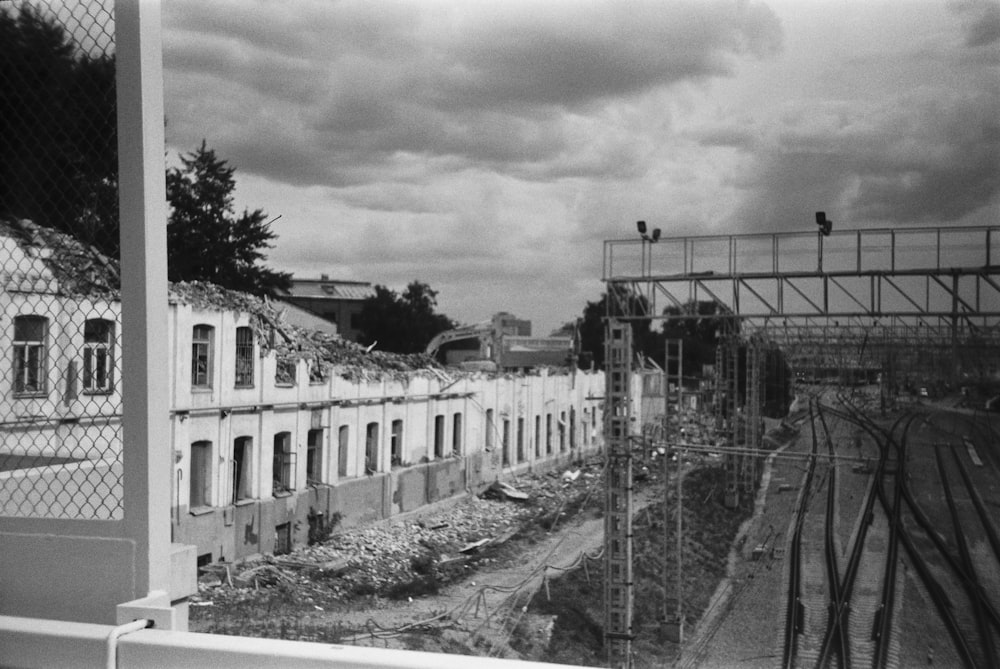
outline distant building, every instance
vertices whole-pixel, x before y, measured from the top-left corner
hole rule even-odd
[[[501,477],[567,466],[598,454],[602,446],[604,373],[546,369],[530,374],[445,370],[424,356],[371,351],[337,336],[293,324],[288,306],[199,282],[170,284],[164,336],[170,356],[163,372],[168,383],[170,428],[161,438],[171,440],[173,458],[158,465],[170,480],[172,542],[194,546],[199,564],[288,551],[338,523],[349,526],[391,518],[442,500],[481,491]],[[119,264],[69,236],[25,221],[0,222],[0,345],[7,353],[0,357],[0,516],[109,520],[123,519],[122,390],[128,370],[123,367]],[[498,317],[499,331],[524,332],[523,324]]]
[[[323,273],[319,279],[293,278],[291,286],[286,294],[281,296],[282,300],[311,312],[336,325],[338,333],[345,339],[352,341],[358,341],[360,334],[358,323],[358,316],[366,299],[375,295],[374,287],[369,282],[333,280]]]
[[[539,367],[566,367],[574,364],[574,339],[568,336],[532,337],[531,332],[531,321],[518,319],[510,313],[501,312],[494,315],[491,320],[446,331],[436,336],[428,345],[425,352],[442,364],[467,368],[502,371],[523,370]]]

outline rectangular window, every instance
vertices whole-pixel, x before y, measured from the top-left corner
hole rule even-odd
[[[378,471],[379,425],[376,421],[367,424],[366,429],[366,439],[365,462],[366,473],[374,473]]]
[[[276,385],[290,386],[296,384],[297,368],[297,360],[293,359],[287,360],[282,360],[278,359],[276,363],[275,381]]]
[[[536,415],[535,418],[534,437],[535,453],[536,458],[541,456],[541,446],[542,442],[541,431],[541,419],[540,415]]]
[[[273,483],[272,494],[284,493],[293,490],[294,454],[292,447],[291,432],[282,432],[274,435],[272,459],[272,473]]]
[[[566,412],[561,412],[559,420],[559,448],[560,452],[564,452],[566,449]]]
[[[114,324],[111,320],[97,319],[87,319],[84,326],[83,371],[83,391],[87,393],[109,393],[112,389],[113,353],[114,333]]]
[[[452,452],[456,455],[461,455],[462,451],[462,414],[456,411],[453,416]]]
[[[282,555],[290,553],[292,548],[291,531],[291,524],[287,522],[275,526],[275,538],[274,555]]]
[[[510,464],[510,420],[506,418],[503,420],[502,445],[502,465],[506,466]]]
[[[251,472],[253,439],[249,436],[236,438],[233,445],[232,482],[233,502],[253,498],[252,487],[252,477]]]
[[[552,414],[547,412],[546,417],[546,454],[552,454],[553,439],[553,435]]]
[[[248,327],[236,327],[235,361],[235,387],[252,387],[254,383],[254,338],[252,329]]]
[[[445,419],[444,415],[436,415],[434,421],[434,454],[435,458],[442,458],[444,455],[445,429]]]
[[[339,427],[338,436],[338,477],[348,477],[349,447],[349,426],[343,425]]]
[[[322,447],[323,433],[323,429],[310,429],[307,435],[307,482],[311,484],[323,483],[323,451]]]
[[[189,509],[210,506],[211,502],[211,441],[198,441],[191,444],[190,475],[189,474],[190,490]]]
[[[13,391],[15,395],[37,395],[46,393],[46,356],[45,343],[47,332],[47,318],[36,316],[16,316],[14,320],[14,339],[13,343],[14,359],[14,378]]]
[[[212,388],[212,363],[214,328],[208,325],[201,324],[193,326],[192,335],[192,370],[191,383],[194,388]]]
[[[402,462],[403,432],[403,421],[397,419],[392,422],[391,427],[390,456],[391,454],[391,467],[400,466]]]
[[[486,409],[486,423],[485,446],[485,451],[490,451],[494,446],[495,437],[494,434],[495,430],[494,413],[493,409]]]
[[[517,422],[517,436],[516,434],[517,446],[516,456],[518,462],[523,462],[525,459],[524,444],[524,421],[523,417],[518,417]]]

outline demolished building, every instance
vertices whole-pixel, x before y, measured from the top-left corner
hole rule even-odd
[[[472,371],[441,365],[429,356],[369,351],[336,335],[292,325],[277,304],[201,282],[170,284],[167,333],[170,430],[173,458],[163,466],[171,478],[172,541],[196,546],[199,562],[230,561],[261,553],[283,552],[308,541],[311,530],[387,519],[450,498],[477,491],[510,474],[567,465],[601,448],[604,373],[545,367],[512,372]],[[118,264],[69,236],[23,221],[0,222],[0,307],[6,317],[0,340],[9,352],[0,363],[11,366],[0,379],[0,511],[3,515],[101,519],[121,518],[121,410],[123,371],[121,364],[121,317]]]

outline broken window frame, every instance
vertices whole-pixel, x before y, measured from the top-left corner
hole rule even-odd
[[[345,424],[338,427],[338,478],[345,478],[349,476],[349,455],[350,433],[350,426]]]
[[[324,483],[323,469],[323,444],[324,430],[321,428],[309,429],[307,433],[306,468],[306,479],[307,485],[312,486]]]
[[[192,347],[191,380],[192,389],[212,389],[214,342],[214,327],[207,324],[195,324],[192,329]]]
[[[434,435],[433,450],[435,459],[440,459],[444,457],[445,429],[445,418],[444,414],[436,414],[434,418]]]
[[[297,359],[276,359],[275,372],[275,385],[287,387],[296,385],[297,379]]]
[[[99,318],[85,320],[84,327],[84,336],[82,374],[83,390],[84,394],[110,394],[113,390],[115,323],[111,320]]]
[[[379,460],[379,422],[369,422],[366,426],[365,457],[365,470],[367,474],[373,474],[378,472]]]
[[[294,473],[295,453],[292,444],[292,432],[284,431],[275,434],[273,440],[272,463],[272,496],[279,496],[289,494],[295,490]]]
[[[233,446],[232,481],[233,503],[236,504],[242,501],[254,499],[253,488],[252,466],[253,452],[253,438],[249,436],[241,436],[234,439]]]
[[[463,436],[462,431],[463,415],[460,411],[453,414],[452,425],[452,454],[456,456],[462,456]]]
[[[189,482],[189,510],[207,507],[211,507],[212,481],[211,465],[212,457],[212,442],[207,440],[200,440],[191,443]]]
[[[394,419],[391,424],[390,443],[390,467],[397,467],[402,466],[403,462],[402,458],[403,442],[403,420],[399,419]]]
[[[37,315],[18,315],[13,320],[13,347],[14,364],[13,397],[35,397],[47,394],[47,353],[48,319]]]
[[[235,336],[235,374],[234,387],[239,388],[252,388],[254,384],[254,337],[252,328],[248,326],[236,327]]]

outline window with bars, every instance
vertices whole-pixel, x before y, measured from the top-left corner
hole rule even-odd
[[[214,328],[208,325],[200,324],[194,326],[192,332],[192,360],[191,383],[194,388],[212,388],[212,364],[214,333]]]
[[[236,327],[235,361],[235,386],[245,388],[254,386],[254,341],[253,332],[250,327]]]
[[[114,364],[113,351],[115,327],[114,322],[104,319],[87,319],[84,326],[83,371],[83,392],[92,394],[109,393],[113,390],[113,373]]]
[[[13,391],[15,396],[35,396],[45,394],[47,390],[46,379],[46,340],[49,320],[40,316],[27,315],[14,317],[14,337],[13,344],[14,366],[14,378]]]

